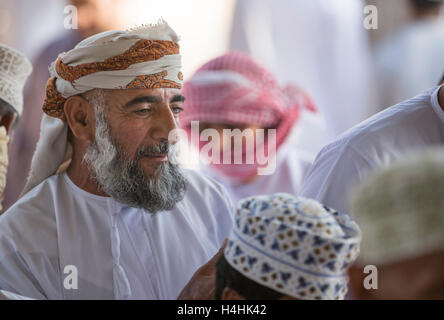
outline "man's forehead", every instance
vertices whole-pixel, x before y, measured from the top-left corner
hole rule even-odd
[[[174,88],[137,88],[133,89],[108,89],[106,90],[108,98],[108,101],[110,101],[109,98],[114,99],[118,99],[119,101],[126,102],[138,97],[149,96],[157,97],[161,100],[167,101],[178,95],[181,95],[181,90]]]

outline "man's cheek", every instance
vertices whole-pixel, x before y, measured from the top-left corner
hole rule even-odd
[[[129,135],[128,135],[124,132],[123,132],[119,134],[119,135],[115,140],[118,144],[120,149],[124,154],[127,159],[133,161],[137,160],[136,155],[138,148],[137,140],[131,139]]]

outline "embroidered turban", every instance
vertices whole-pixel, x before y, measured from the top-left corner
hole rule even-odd
[[[75,95],[80,94],[95,88],[112,89],[155,88],[182,88],[181,58],[179,52],[178,37],[166,23],[162,23],[153,27],[141,27],[128,31],[111,31],[98,34],[84,40],[69,52],[60,54],[56,61],[50,66],[50,72],[53,76],[48,80],[43,110],[47,114],[61,119],[65,118],[63,108],[66,98]]]
[[[402,160],[368,177],[357,189],[352,197],[352,213],[361,226],[363,237],[360,256],[358,261],[362,264],[384,265],[444,251],[444,161],[444,149],[427,149],[417,153],[408,155]]]
[[[67,98],[96,88],[109,89],[158,88],[182,88],[181,57],[179,53],[178,36],[168,25],[165,21],[161,20],[158,24],[139,27],[126,31],[109,31],[94,35],[82,41],[71,50],[60,54],[50,68],[51,77],[47,82],[46,96],[43,107],[44,114],[42,119],[40,139],[33,157],[30,174],[23,193],[28,191],[48,177],[55,174],[61,163],[69,158],[67,139],[68,126],[65,120],[64,109],[64,104]]]
[[[359,227],[348,216],[326,207],[314,200],[292,196],[283,192],[267,196],[257,196],[244,199],[239,202],[235,218],[235,223],[229,238],[224,254],[229,264],[246,277],[264,286],[286,295],[301,299],[343,299],[347,291],[348,279],[346,272],[347,267],[356,259],[359,253],[361,235]]]

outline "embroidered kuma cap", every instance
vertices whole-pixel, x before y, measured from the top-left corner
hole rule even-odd
[[[23,54],[5,45],[0,44],[0,99],[6,102],[13,107],[18,114],[21,115],[23,107],[23,90],[25,83],[32,71],[32,64]]]
[[[349,217],[325,206],[314,200],[300,197],[296,197],[283,193],[279,193],[271,195],[250,197],[239,202],[235,218],[235,222],[224,253],[226,259],[231,266],[248,278],[264,286],[286,295],[301,299],[311,300],[316,299],[343,299],[347,292],[348,278],[346,274],[347,267],[356,259],[360,251],[361,231],[357,224]]]

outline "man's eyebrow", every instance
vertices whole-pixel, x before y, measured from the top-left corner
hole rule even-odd
[[[171,98],[170,103],[177,102],[184,102],[185,100],[185,96],[181,95],[182,94],[179,94],[175,95]]]
[[[141,97],[137,97],[132,100],[128,102],[124,105],[124,108],[128,108],[139,103],[147,102],[148,103],[157,103],[161,101],[161,100],[159,97],[155,96],[139,96]]]

